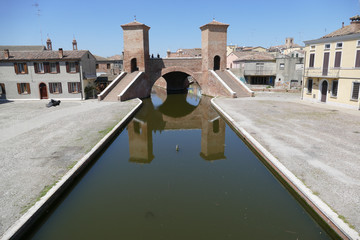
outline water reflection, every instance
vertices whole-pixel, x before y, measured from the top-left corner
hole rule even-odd
[[[166,95],[166,90],[158,88],[156,88],[151,99],[145,99],[142,108],[134,119],[129,123],[127,128],[129,139],[129,144],[130,162],[143,163],[150,163],[154,159],[153,148],[153,132],[171,130],[192,130],[197,129],[201,130],[201,147],[200,156],[205,160],[218,160],[226,158],[224,154],[225,148],[225,123],[216,112],[211,108],[210,98],[206,97],[199,98],[199,92],[196,88],[192,88],[188,94],[180,94]]]

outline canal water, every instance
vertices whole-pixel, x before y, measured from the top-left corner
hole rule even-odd
[[[165,239],[217,239],[331,239],[326,233],[312,218],[223,120],[211,107],[210,98],[200,97],[198,88],[191,88],[188,94],[168,95],[159,89],[148,99],[144,100],[144,105],[127,126],[82,177],[28,235],[27,239]]]

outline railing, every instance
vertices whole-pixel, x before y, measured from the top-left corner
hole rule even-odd
[[[325,70],[324,72],[323,69],[318,68],[316,69],[306,68],[305,71],[305,77],[322,77],[335,78],[339,78],[340,74],[340,69],[328,69],[327,74]],[[326,74],[324,74],[325,72]]]
[[[244,75],[261,76],[271,76],[276,75],[276,71],[274,70],[244,70]]]

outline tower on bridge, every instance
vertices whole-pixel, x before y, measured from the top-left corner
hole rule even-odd
[[[124,57],[123,61],[124,67],[124,71],[130,73],[135,71],[139,71],[146,72],[149,58],[149,34],[148,34],[150,27],[135,20],[135,21],[121,26],[123,30],[124,48]]]
[[[202,71],[215,70],[226,70],[226,57],[227,35],[227,29],[229,25],[214,20],[207,24],[200,27],[202,35]]]

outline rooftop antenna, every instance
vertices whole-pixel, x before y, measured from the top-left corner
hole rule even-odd
[[[40,18],[41,14],[40,15],[41,10],[39,9],[39,5],[36,1],[34,4],[31,5],[34,6],[36,9],[36,14],[38,17],[40,28],[41,42],[42,46],[43,44],[44,46],[43,41],[42,31]]]
[[[134,19],[135,23],[137,20],[136,19],[136,15],[134,15]]]

